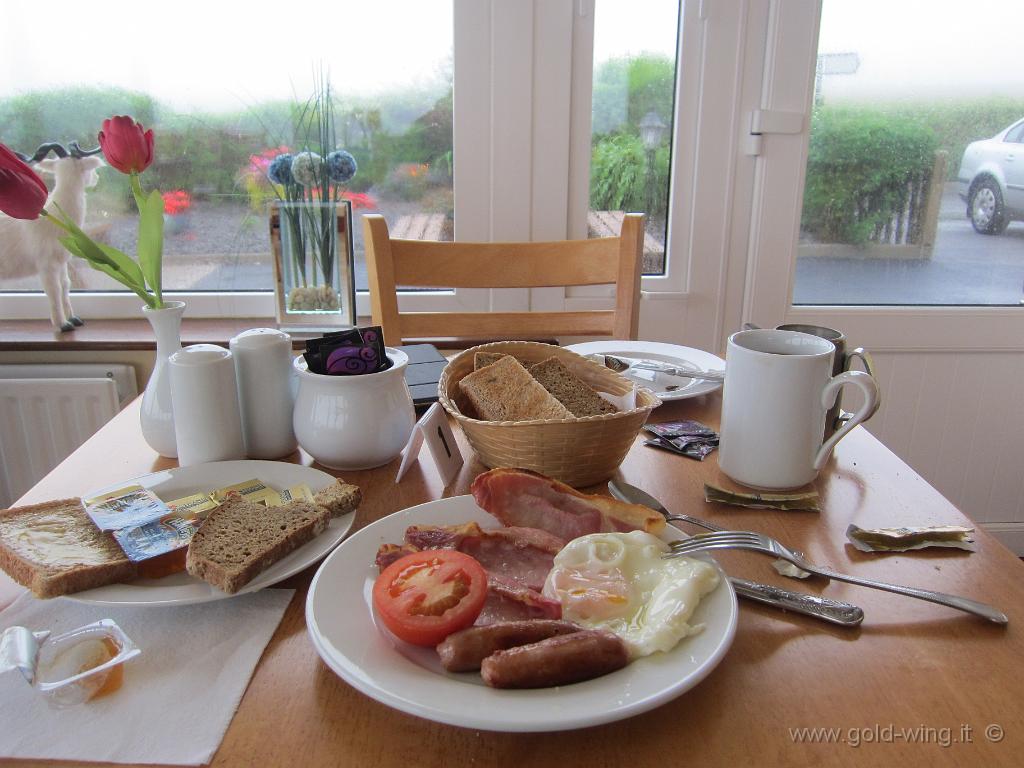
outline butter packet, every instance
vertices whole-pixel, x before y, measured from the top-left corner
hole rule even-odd
[[[852,524],[846,530],[847,537],[853,546],[863,552],[901,552],[933,547],[957,548],[969,551],[975,551],[974,541],[970,536],[975,529],[957,526],[929,526],[865,529]]]
[[[220,505],[207,495],[199,493],[166,503],[170,513],[155,521],[143,525],[121,529],[113,532],[114,537],[128,558],[134,562],[149,560],[187,546],[200,525],[210,511]]]
[[[251,502],[258,503],[268,506],[276,505],[281,494],[269,487],[262,481],[258,479],[250,479],[233,485],[218,489],[209,494],[210,498],[219,503],[224,500],[228,493],[233,491],[238,493]]]
[[[294,501],[302,501],[314,503],[314,494],[307,484],[300,484],[281,491],[277,493],[277,499],[272,502],[268,501],[266,506],[279,506]]]
[[[820,511],[820,496],[817,491],[793,493],[745,493],[730,491],[705,483],[704,487],[705,501],[721,503],[742,507],[784,510],[797,510]]]
[[[88,515],[101,531],[111,531],[123,528],[144,525],[169,514],[171,509],[150,490],[137,485],[119,489],[100,496],[82,500]]]

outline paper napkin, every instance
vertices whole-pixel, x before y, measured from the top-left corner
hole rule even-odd
[[[72,708],[53,710],[19,673],[0,675],[0,758],[75,760],[190,765],[207,764],[213,757],[245,691],[257,663],[292,598],[294,590],[267,589],[252,594],[196,605],[173,607],[116,607],[81,604],[68,599],[38,600],[26,592],[0,613],[0,629],[16,625],[59,633],[105,618],[113,618],[143,652],[126,665],[123,686],[116,692]]]

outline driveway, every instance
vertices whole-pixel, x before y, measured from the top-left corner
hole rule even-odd
[[[946,183],[944,191],[935,245],[931,259],[913,259],[797,258],[794,304],[909,304],[1020,305],[1024,299],[1024,223],[1013,222],[1002,236],[987,236],[976,233],[965,215],[965,205],[958,197],[956,183]]]

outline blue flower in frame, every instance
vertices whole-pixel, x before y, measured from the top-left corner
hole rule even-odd
[[[293,182],[291,167],[293,156],[288,153],[277,155],[270,164],[267,171],[268,179],[275,184],[287,185]]]
[[[355,159],[348,151],[338,149],[328,154],[326,159],[328,176],[331,181],[335,183],[346,183],[354,177],[357,171],[357,164]]]

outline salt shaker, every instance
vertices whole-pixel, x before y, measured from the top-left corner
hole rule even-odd
[[[293,385],[291,337],[285,332],[268,328],[258,328],[245,331],[232,338],[229,345],[234,358],[243,435],[247,457],[258,459],[276,459],[292,453],[298,448],[293,428],[294,389]]]
[[[186,466],[209,462],[246,458],[240,416],[234,363],[232,353],[222,347],[209,344],[198,344],[186,347],[172,355],[168,360],[172,402],[179,405],[173,410],[179,465]]]

